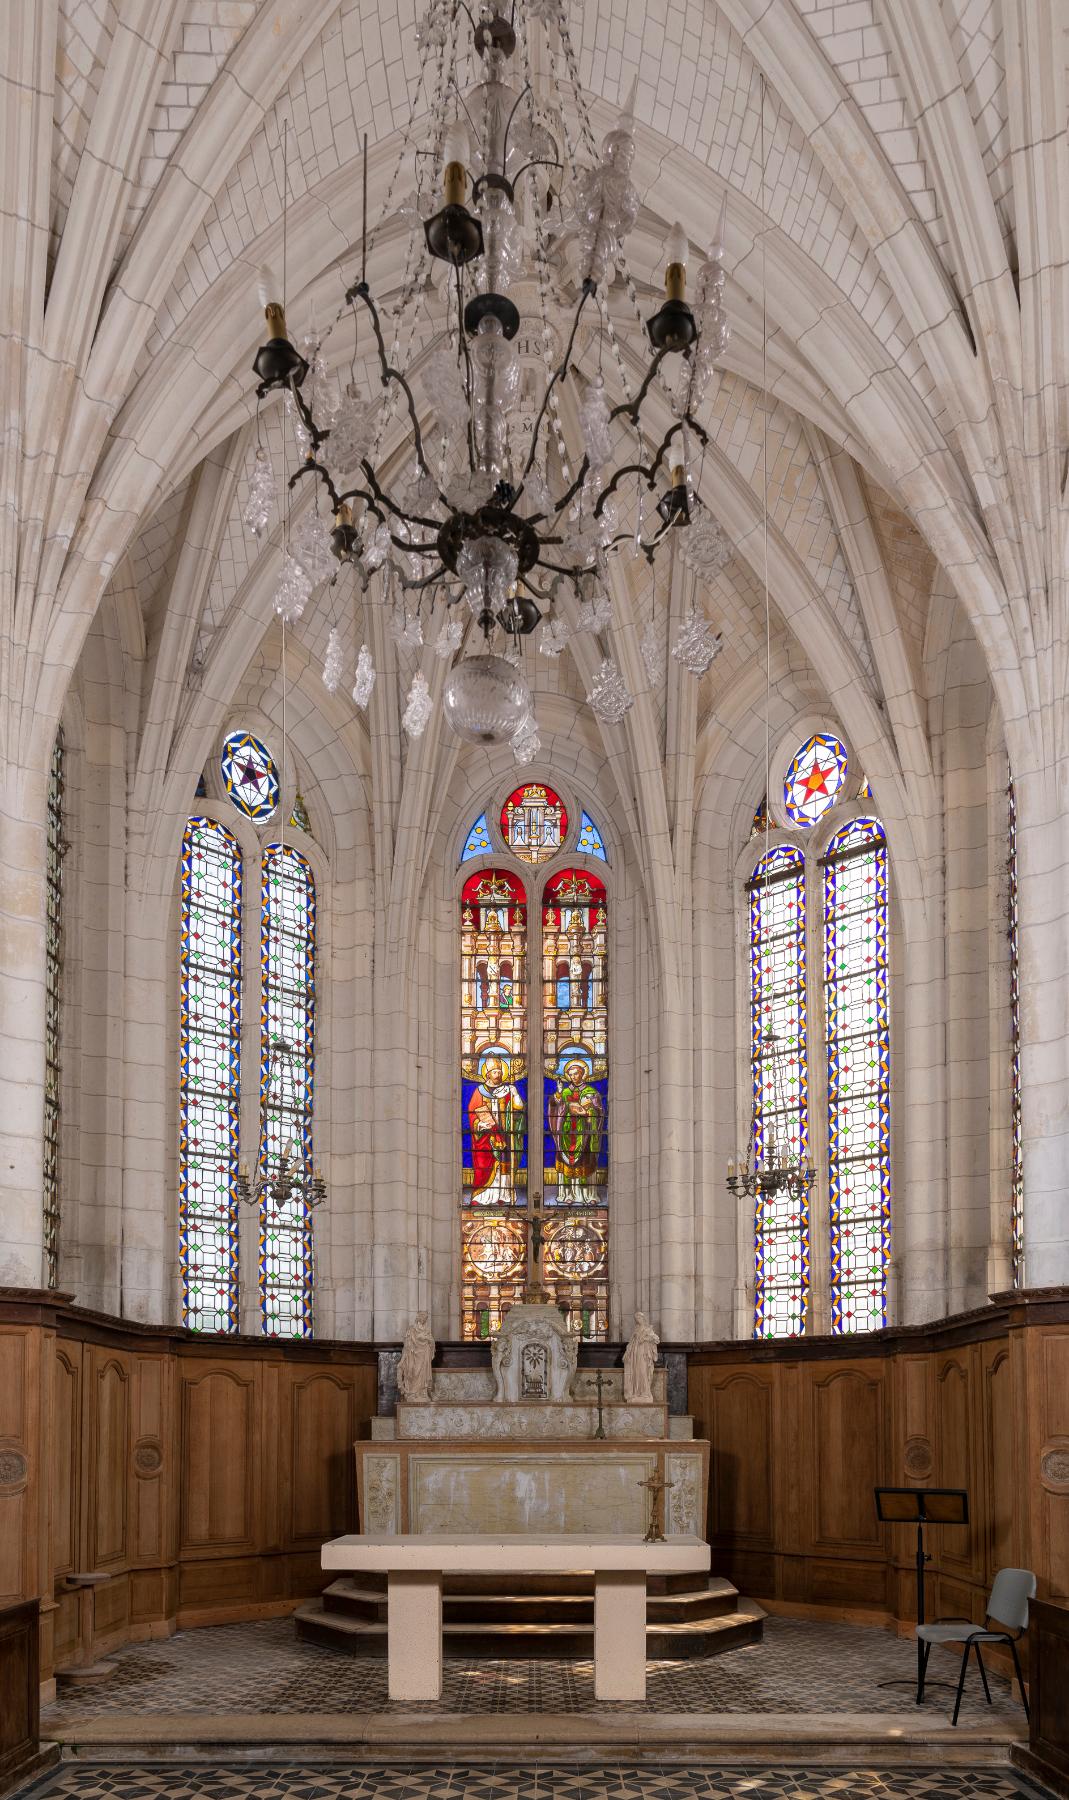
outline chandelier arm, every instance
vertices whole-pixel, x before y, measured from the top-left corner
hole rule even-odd
[[[617,470],[611,480],[602,491],[593,509],[595,518],[600,516],[608,500],[624,476],[635,471],[645,476],[648,487],[653,488],[656,476],[676,435],[689,425],[704,448],[708,443],[708,435],[697,422],[688,415],[673,423],[666,434],[652,462],[648,465],[637,463],[624,466]]]
[[[370,462],[366,459],[361,459],[361,466],[377,500],[396,517],[407,523],[419,524],[433,531],[437,534],[441,527],[441,522],[421,515],[411,514],[392,501],[381,487]],[[437,536],[434,543],[430,548],[436,548]],[[405,544],[404,548],[416,548]]]
[[[407,590],[413,591],[426,588],[441,580],[445,574],[445,565],[440,563],[429,575],[422,577],[407,577],[398,569],[394,569],[402,587]]]
[[[520,105],[527,94],[532,93],[531,83],[529,79],[518,95],[506,124],[502,142],[501,159],[501,176],[505,177],[507,158],[509,132]]]
[[[556,385],[566,374],[584,306],[595,291],[595,284],[585,279],[582,295],[578,304],[562,362],[552,375],[547,385],[540,410],[534,427],[529,455],[523,470],[516,496],[517,501],[523,491],[523,486],[533,466],[540,434],[552,394]]]
[[[317,475],[326,485],[333,509],[336,513],[343,497],[339,497],[329,472],[322,464],[310,454],[289,478],[287,485],[291,491],[298,481],[306,475],[311,474]]]
[[[382,386],[386,388],[391,380],[399,384],[404,393],[412,431],[414,444],[420,467],[430,476],[431,471],[425,452],[413,393],[410,384],[402,372],[394,368],[389,362],[378,312],[366,282],[360,280],[347,293],[347,299],[360,298],[368,309],[371,319],[379,356]],[[439,493],[442,503],[446,504],[444,496]]]
[[[458,336],[465,370],[465,395],[467,406],[466,432],[470,472],[474,474],[478,466],[474,421],[474,376],[464,319],[461,265],[455,267]],[[443,495],[443,504],[448,504]]]
[[[329,434],[329,431],[321,429],[316,423],[309,407],[292,374],[286,387],[291,397],[312,442],[312,446],[316,451]],[[317,353],[320,346],[316,345]]]
[[[533,158],[526,163],[517,171],[512,183],[514,188],[522,176],[532,168],[543,166],[551,167],[563,171],[564,165],[559,159],[539,158]]]

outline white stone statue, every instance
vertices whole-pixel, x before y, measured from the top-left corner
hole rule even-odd
[[[426,1403],[431,1401],[432,1365],[436,1347],[429,1325],[427,1311],[418,1312],[405,1335],[397,1372],[397,1384],[400,1397],[406,1403]]]
[[[505,1316],[492,1347],[492,1365],[495,1381],[495,1398],[498,1402],[543,1401],[555,1402],[569,1399],[578,1357],[578,1341],[555,1304],[532,1304],[514,1305]]]
[[[659,1343],[659,1338],[650,1325],[648,1317],[644,1312],[636,1312],[634,1329],[625,1351],[623,1383],[625,1404],[653,1404],[652,1382]]]

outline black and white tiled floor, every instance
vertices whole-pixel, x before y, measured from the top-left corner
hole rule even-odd
[[[341,1713],[402,1711],[453,1714],[582,1712],[595,1709],[592,1662],[560,1659],[484,1662],[446,1661],[442,1701],[417,1705],[388,1702],[386,1661],[361,1658],[297,1642],[292,1621],[282,1619],[182,1632],[168,1641],[129,1646],[115,1655],[115,1677],[102,1685],[65,1688],[42,1715],[42,1732],[47,1738],[50,1720],[66,1725],[115,1713]],[[768,1618],[763,1641],[712,1658],[649,1664],[645,1710],[656,1713],[896,1713],[913,1706],[908,1687],[880,1687],[880,1682],[909,1678],[915,1671],[915,1647],[879,1629]],[[996,1718],[1024,1721],[1019,1699],[1004,1680],[990,1675],[993,1707],[986,1707],[975,1668],[969,1670],[961,1723],[978,1723]],[[937,1687],[926,1702],[924,1713],[947,1714],[953,1695]],[[957,1659],[937,1656],[930,1672],[945,1680],[957,1676]],[[641,1710],[630,1703],[597,1703],[597,1712]]]
[[[115,1768],[67,1765],[31,1788],[25,1800],[1021,1800],[1021,1789],[1002,1771],[935,1770],[857,1771],[789,1769],[689,1769],[626,1765],[615,1768],[531,1762],[410,1767],[359,1765],[273,1769],[268,1766],[122,1766]]]

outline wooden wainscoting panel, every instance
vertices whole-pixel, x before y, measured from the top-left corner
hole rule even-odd
[[[988,1588],[999,1567],[1019,1566],[1020,1521],[1018,1515],[1019,1478],[1009,1345],[998,1342],[981,1346],[980,1365],[983,1390],[981,1412],[982,1425],[984,1510],[981,1517],[985,1584]]]
[[[1069,1599],[1069,1331],[1049,1327],[1042,1332],[1039,1349],[1039,1412],[1038,1423],[1039,1457],[1038,1476],[1041,1495],[1041,1524],[1047,1595],[1054,1600]],[[1035,1478],[1030,1469],[1025,1478]]]
[[[975,1453],[973,1425],[976,1360],[972,1353],[976,1346],[968,1345],[957,1351],[936,1357],[936,1408],[935,1441],[938,1477],[930,1484],[968,1490],[970,1524],[966,1527],[932,1527],[929,1546],[936,1567],[947,1574],[947,1593],[959,1593],[951,1584],[968,1581],[983,1585],[983,1560],[978,1519],[983,1516],[984,1496],[977,1489],[977,1475],[983,1464]],[[941,1598],[940,1609],[948,1614],[958,1600],[948,1603]]]
[[[51,1548],[53,1572],[57,1578],[66,1575],[78,1568],[83,1495],[81,1442],[83,1346],[77,1343],[56,1342],[52,1366],[51,1502]]]
[[[181,1370],[179,1465],[180,1473],[179,1556],[233,1556],[236,1551],[259,1548],[256,1497],[261,1458],[258,1454],[260,1365],[198,1361]],[[272,1447],[261,1443],[263,1459],[270,1455]]]
[[[773,1548],[774,1535],[773,1482],[774,1478],[773,1393],[777,1370],[704,1366],[693,1370],[691,1408],[695,1416],[697,1435],[710,1438],[710,1535],[714,1542],[733,1549]]]
[[[49,1418],[48,1396],[44,1388],[42,1364],[50,1354],[51,1340],[28,1327],[0,1330],[0,1606],[35,1598],[49,1578],[47,1539],[48,1520],[47,1463],[46,1455]]]
[[[133,1358],[131,1445],[128,1478],[131,1529],[130,1542],[130,1562],[136,1565],[160,1562],[175,1555],[176,1537],[173,1498],[174,1468],[174,1363],[171,1357],[141,1355]]]
[[[30,1767],[39,1749],[39,1685],[38,1606],[36,1600],[0,1610],[0,1787],[5,1789]]]
[[[887,1417],[884,1364],[872,1361],[829,1371],[819,1364],[807,1365],[815,1505],[812,1548],[854,1554],[861,1548],[882,1560],[886,1556],[883,1531],[875,1516],[874,1489],[884,1478],[887,1462]]]
[[[128,1524],[128,1479],[130,1440],[130,1358],[126,1354],[93,1346],[88,1349],[83,1394],[83,1439],[88,1465],[85,1479],[87,1540],[85,1567],[95,1570],[115,1568],[126,1561]]]
[[[280,1463],[285,1475],[285,1541],[287,1548],[298,1548],[355,1529],[354,1461],[351,1447],[356,1436],[362,1371],[339,1369],[317,1370],[289,1366],[284,1372],[283,1430]]]

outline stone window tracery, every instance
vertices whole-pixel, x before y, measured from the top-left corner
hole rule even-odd
[[[315,878],[308,858],[289,844],[258,841],[249,807],[227,790],[247,824],[230,829],[204,812],[190,817],[183,840],[180,897],[179,1120],[179,1255],[183,1323],[191,1329],[229,1333],[241,1328],[238,1189],[242,1150],[260,1178],[275,1171],[284,1155],[310,1164],[315,1094],[317,910]],[[312,1332],[314,1270],[311,1214],[302,1201],[262,1200],[256,1221],[256,1271],[246,1270],[259,1302],[260,1329],[268,1336],[308,1336]],[[253,1114],[242,1116],[242,1076],[259,1063],[258,1103]],[[262,797],[272,815],[281,797],[269,751],[261,745],[276,786]],[[253,1032],[243,1070],[243,1023]],[[227,745],[239,738],[258,743],[249,733],[231,733]],[[255,1134],[255,1143],[243,1145],[243,1131]],[[219,773],[226,789],[225,749]]]
[[[823,1301],[833,1333],[878,1329],[886,1323],[891,1221],[891,1073],[888,873],[886,835],[879,820],[852,807],[818,856],[813,827],[832,827],[851,794],[848,748],[835,734],[820,732],[805,740],[789,762],[783,784],[781,841],[761,852],[747,884],[750,976],[750,1041],[755,1167],[769,1166],[777,1146],[816,1174],[807,1197],[759,1196],[754,1209],[754,1335],[791,1336],[813,1328],[812,1248],[815,1229],[827,1233],[828,1278]],[[751,821],[750,839],[772,828],[765,799]],[[809,1111],[813,1093],[826,1096],[819,1131]],[[872,789],[862,776],[856,798],[871,805]],[[765,1038],[770,1025],[775,1034],[774,1052]],[[771,1078],[771,1056],[777,1059],[776,1081]]]

